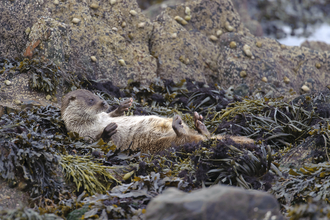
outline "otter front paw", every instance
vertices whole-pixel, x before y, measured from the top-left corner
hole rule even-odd
[[[196,128],[199,133],[205,136],[210,136],[210,134],[205,125],[202,121],[203,121],[203,116],[198,114],[197,112],[194,112],[194,120],[195,126]]]
[[[117,127],[118,127],[116,123],[111,123],[105,127],[101,136],[101,138],[102,138],[104,142],[109,142],[111,138],[117,131]]]
[[[183,122],[180,116],[178,115],[176,115],[173,119],[172,123],[172,127],[178,137],[179,137],[184,134],[185,134],[185,131],[183,126]]]
[[[124,115],[124,111],[128,111],[129,106],[130,108],[133,102],[133,99],[131,98],[125,100],[120,103],[119,107],[112,112],[110,114],[111,117],[115,117]]]

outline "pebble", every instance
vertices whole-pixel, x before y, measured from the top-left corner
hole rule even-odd
[[[175,18],[174,19],[178,22],[183,25],[186,25],[187,23],[187,21],[183,19],[183,18],[179,16],[175,16]]]
[[[174,38],[172,39],[177,38],[177,33],[172,33],[171,36],[171,38]]]
[[[191,15],[186,15],[184,19],[187,21],[190,21],[191,19]]]
[[[246,71],[241,71],[240,74],[241,77],[244,78],[248,75],[247,74]]]
[[[268,82],[268,79],[266,77],[262,77],[262,79],[261,80],[266,83]]]
[[[316,63],[315,66],[316,68],[320,69],[321,68],[321,64],[320,63]]]
[[[215,41],[219,40],[218,39],[216,36],[212,35],[209,36],[210,40]]]
[[[4,81],[5,85],[9,86],[13,83],[11,81],[7,80]]]
[[[288,84],[289,82],[290,84],[290,79],[289,78],[285,76],[283,79],[284,83]]]
[[[115,27],[113,27],[112,29],[113,31],[117,31],[119,30]]]
[[[246,43],[243,47],[243,50],[246,55],[250,57],[252,56],[252,53],[250,49],[250,45],[249,47]]]
[[[126,66],[126,63],[124,59],[120,59],[117,61],[121,64],[119,65]]]
[[[89,6],[93,9],[98,9],[99,7],[99,5],[95,3],[93,3]]]
[[[122,28],[126,27],[126,22],[124,22],[126,21],[122,22],[121,26]]]
[[[256,44],[257,47],[261,48],[262,46],[262,42],[261,41],[257,41]]]
[[[59,0],[54,0],[54,4],[57,5],[59,4]]]
[[[25,31],[26,35],[30,35],[29,34],[31,31],[30,27],[28,27]]]
[[[135,10],[130,10],[130,14],[134,16],[138,14],[137,13]]]
[[[185,14],[187,15],[191,15],[191,9],[189,7],[185,7]]]
[[[76,18],[73,18],[72,21],[72,23],[77,24],[80,22],[80,19]]]
[[[52,96],[51,98],[51,95],[47,95],[46,98],[46,100],[49,100],[47,101],[51,100]]]
[[[301,87],[301,90],[306,93],[310,92],[310,88],[308,86],[304,85]]]
[[[231,49],[232,47],[232,49],[236,48],[237,45],[235,41],[231,41],[229,45]]]
[[[146,22],[141,22],[138,24],[138,28],[144,28],[144,27],[146,24]]]
[[[222,35],[222,30],[217,30],[216,34],[219,38],[220,35]]]
[[[14,103],[14,104],[19,105],[22,103],[20,100],[16,100],[15,98]]]
[[[98,61],[96,60],[98,59],[94,56],[91,56],[91,60],[94,62]]]
[[[230,25],[228,21],[225,23],[225,29],[226,27],[227,31],[232,32],[234,29],[234,27]]]
[[[110,4],[113,5],[116,3],[116,0],[110,0]]]

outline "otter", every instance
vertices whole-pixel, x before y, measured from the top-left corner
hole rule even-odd
[[[107,113],[109,106],[106,102],[88,90],[78,89],[67,94],[62,98],[61,114],[68,131],[76,132],[82,137],[96,140],[101,138],[106,142],[112,140],[115,145],[121,149],[130,148],[134,150],[140,148],[142,152],[148,152],[155,153],[161,151],[174,145],[180,145],[186,143],[202,141],[212,137],[202,121],[203,116],[194,111],[194,122],[196,130],[191,129],[184,123],[179,115],[176,115],[172,118],[167,118],[155,116],[124,116],[124,112],[132,105],[133,99],[130,98],[121,102],[118,108],[111,112]],[[234,142],[245,143],[253,143],[253,140],[245,137],[234,137]],[[216,136],[219,140],[224,136]]]

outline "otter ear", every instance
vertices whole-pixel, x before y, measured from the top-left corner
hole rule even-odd
[[[70,96],[68,100],[70,101],[68,102],[73,101],[76,99],[76,96],[73,95],[71,96]]]

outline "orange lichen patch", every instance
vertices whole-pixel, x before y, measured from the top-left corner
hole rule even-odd
[[[38,40],[33,43],[32,41],[29,46],[27,46],[26,50],[23,55],[26,57],[29,57],[31,59],[33,55],[33,51],[41,42],[41,41],[39,38]]]

